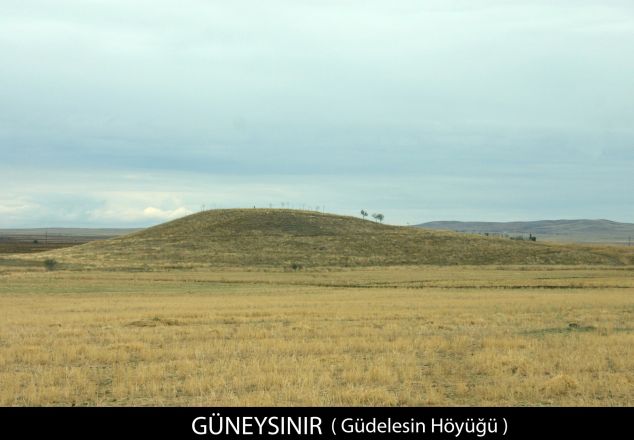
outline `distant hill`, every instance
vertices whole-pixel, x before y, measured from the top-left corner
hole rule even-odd
[[[600,264],[613,265],[634,264],[634,256],[625,248],[572,245],[557,245],[538,242],[521,241],[402,226],[390,226],[357,218],[306,211],[282,209],[226,209],[198,213],[128,235],[39,254],[38,258],[54,258],[70,267],[124,268],[150,270],[154,268],[190,268],[210,266],[231,267],[271,267],[285,270],[296,268],[434,264],[439,265],[526,264]]]
[[[608,220],[543,220],[541,221],[513,222],[474,222],[440,221],[431,222],[415,225],[422,228],[472,233],[506,234],[510,236],[517,235],[527,236],[531,234],[536,236],[538,240],[566,242],[627,244],[630,239],[634,240],[634,224],[628,223],[621,223]]]
[[[99,238],[106,237],[108,238],[128,234],[139,230],[142,228],[63,228],[57,227],[55,228],[24,228],[0,229],[0,237],[11,237],[34,236],[42,237],[46,236],[55,237],[78,237]]]
[[[24,253],[43,252],[54,249],[72,246],[85,243],[96,240],[102,240],[131,233],[140,230],[128,228],[126,229],[110,228],[23,228],[19,229],[0,229],[0,254],[13,253]]]

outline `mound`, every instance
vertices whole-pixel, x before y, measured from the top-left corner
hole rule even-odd
[[[436,265],[527,264],[631,264],[629,257],[621,255],[609,249],[545,244],[407,227],[390,226],[356,218],[306,211],[275,209],[233,209],[206,211],[125,236],[48,253],[61,261],[88,266],[127,268],[146,267],[257,266],[285,268],[292,267],[329,267],[432,264]]]

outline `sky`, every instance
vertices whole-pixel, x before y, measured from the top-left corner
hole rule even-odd
[[[241,207],[293,207],[357,216],[361,209],[385,214],[385,223],[405,225],[437,220],[504,221],[573,218],[603,218],[634,223],[634,3],[630,0],[389,0],[231,0],[1,0],[0,5],[0,228],[37,227],[145,227],[205,209]]]

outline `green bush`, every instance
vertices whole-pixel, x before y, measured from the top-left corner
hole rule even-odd
[[[48,259],[44,260],[44,266],[46,270],[51,271],[55,269],[57,267],[58,263],[56,260],[52,259]]]

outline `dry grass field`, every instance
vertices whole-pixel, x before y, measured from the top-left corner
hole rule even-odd
[[[127,236],[39,254],[9,254],[0,256],[0,405],[570,405],[634,405],[634,256],[631,249],[534,243],[382,225],[348,217],[287,210],[221,210],[197,214]],[[43,259],[55,259],[58,263],[45,271]]]
[[[413,266],[342,269],[327,268],[298,270],[229,268],[181,271],[45,271],[39,267],[21,267],[15,260],[2,260],[0,276],[0,405],[484,405],[634,405],[634,267],[549,266]]]

